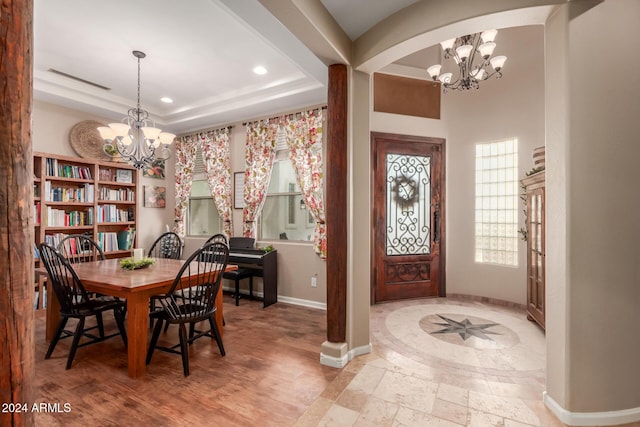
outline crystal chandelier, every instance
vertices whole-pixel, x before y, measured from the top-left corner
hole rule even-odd
[[[449,90],[467,90],[473,88],[478,89],[480,81],[486,80],[494,76],[498,78],[502,77],[502,69],[507,58],[506,56],[491,56],[496,46],[494,42],[497,30],[493,29],[478,33],[447,40],[440,43],[443,50],[445,59],[453,58],[458,68],[458,73],[455,79],[452,72],[440,73],[442,65],[438,64],[430,66],[427,71],[434,81],[438,80],[443,84],[443,92]]]
[[[169,146],[173,141],[176,135],[166,132],[162,132],[149,117],[149,113],[140,107],[140,60],[146,56],[145,52],[133,51],[133,55],[138,59],[138,66],[137,107],[128,110],[128,115],[119,123],[111,123],[106,127],[97,127],[104,142],[103,151],[111,157],[121,157],[139,170],[157,160],[167,160],[170,156]]]

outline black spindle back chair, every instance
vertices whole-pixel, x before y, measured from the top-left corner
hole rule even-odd
[[[68,260],[70,264],[74,264],[94,261],[105,260],[106,258],[102,249],[96,241],[86,234],[74,234],[66,237],[58,244],[57,249]],[[90,293],[89,296],[92,297],[101,296],[99,293]]]
[[[160,235],[152,245],[148,253],[148,256],[153,258],[180,259],[182,255],[183,241],[177,233],[168,231]],[[156,298],[152,297],[150,300],[150,312],[154,312],[156,309]],[[150,320],[150,327],[154,326],[152,317]],[[165,330],[165,332],[168,328],[168,323]]]
[[[205,243],[205,244],[213,242],[218,242],[223,243],[228,246],[228,241],[225,235],[221,233],[219,233],[211,236]]]
[[[182,255],[182,250],[183,244],[182,240],[178,234],[174,232],[165,232],[156,239],[156,240],[152,245],[148,253],[148,256],[154,258],[180,259]]]
[[[53,338],[44,359],[49,359],[62,335],[73,336],[73,340],[67,361],[66,369],[70,369],[78,347],[102,341],[119,334],[105,336],[102,315],[106,311],[113,310],[115,319],[126,348],[127,340],[124,323],[125,311],[125,302],[109,298],[91,298],[85,289],[69,261],[54,247],[46,243],[40,243],[39,252],[49,276],[51,285],[60,305],[60,320]],[[79,319],[74,333],[70,333],[64,329],[69,318]],[[97,326],[85,328],[85,318],[95,315]],[[91,339],[91,340],[82,344],[78,343],[83,335]],[[100,331],[98,337],[87,332],[96,328]]]
[[[91,261],[104,260],[105,256],[103,251],[95,241],[90,236],[82,234],[68,235],[58,244],[57,248],[62,254],[72,264]]]
[[[208,238],[208,239],[205,243],[205,245],[209,243],[222,243],[228,246],[228,242],[226,236],[221,233],[217,233],[219,234],[215,234]],[[151,298],[151,312],[152,312],[156,309],[155,304],[155,298]],[[166,321],[164,329],[164,332],[167,332],[168,329],[170,324]],[[151,325],[153,326],[153,321],[151,321]],[[193,330],[193,323],[191,329]],[[225,324],[224,322],[223,320],[223,324]]]
[[[147,365],[151,360],[155,349],[181,354],[185,376],[189,376],[189,357],[188,346],[197,339],[205,335],[215,338],[222,356],[225,352],[219,329],[215,320],[216,308],[215,301],[220,288],[222,276],[228,262],[228,249],[225,244],[212,242],[205,245],[197,250],[187,259],[177,275],[169,291],[165,294],[154,297],[155,301],[160,303],[162,309],[151,312],[151,317],[157,319],[151,340],[147,356]],[[170,347],[162,347],[157,345],[158,338],[162,328],[163,321],[179,325],[179,335],[180,343]],[[195,334],[192,325],[202,321],[208,321],[209,329]],[[186,324],[191,325],[188,338]]]

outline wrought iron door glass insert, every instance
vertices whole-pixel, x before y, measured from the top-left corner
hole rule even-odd
[[[430,217],[431,207],[431,158],[427,156],[416,156],[396,154],[387,154],[386,159],[387,204],[386,223],[386,255],[395,255],[430,254],[431,249],[430,245],[431,227]]]

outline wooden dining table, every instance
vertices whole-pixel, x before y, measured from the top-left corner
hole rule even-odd
[[[151,296],[166,293],[171,286],[184,262],[183,260],[163,259],[158,258],[153,265],[146,268],[135,270],[127,270],[120,267],[120,259],[114,259],[74,264],[73,268],[87,291],[127,299],[128,375],[132,378],[138,378],[144,376],[146,369],[147,340],[149,328],[149,300]],[[60,308],[58,299],[53,291],[49,288],[46,312],[46,337],[49,342],[53,337],[60,318],[59,312]],[[223,316],[222,289],[216,297],[216,320],[221,336],[223,333]],[[43,266],[36,269],[36,274],[48,274]],[[237,265],[227,265],[225,272],[237,269]]]

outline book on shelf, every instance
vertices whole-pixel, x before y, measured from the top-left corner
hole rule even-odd
[[[119,250],[118,245],[117,232],[99,232],[97,242],[98,244],[104,252],[111,252]]]
[[[117,234],[118,246],[118,250],[130,250],[132,249],[136,231],[135,232],[135,228],[127,228],[129,229],[119,231]]]
[[[59,163],[57,159],[47,158],[46,161],[46,171],[48,176],[88,180],[92,179],[90,167]]]
[[[110,169],[100,168],[99,171],[99,179],[102,181],[113,181],[113,177],[112,170]]]
[[[39,292],[39,290],[36,290],[34,296],[35,297],[34,304],[34,310],[46,308],[47,306],[47,292],[46,287],[42,287],[43,296],[42,299],[42,306],[40,306],[39,301],[40,297]]]
[[[70,211],[68,212],[62,209],[56,209],[48,206],[46,209],[47,216],[46,217],[46,226],[53,227],[85,226],[89,226],[93,225],[93,208],[90,207],[82,211]]]
[[[101,186],[99,190],[99,199],[102,201],[135,201],[135,192],[129,188],[121,188],[117,189],[111,188],[105,186]]]
[[[86,183],[79,187],[57,187],[52,186],[50,181],[46,181],[44,184],[45,197],[45,201],[50,202],[70,202],[93,203],[95,195],[95,189],[93,184]]]
[[[117,205],[107,204],[103,205],[98,205],[98,223],[104,223],[125,222],[132,221],[133,215],[133,209],[130,214],[129,209],[119,209]]]
[[[55,247],[59,247],[58,246],[62,240],[68,236],[68,234],[62,233],[54,233],[52,234],[47,234],[44,236],[44,240],[46,243],[51,245]]]
[[[40,202],[36,202],[33,208],[34,224],[36,226],[40,226],[41,216],[41,204]]]

